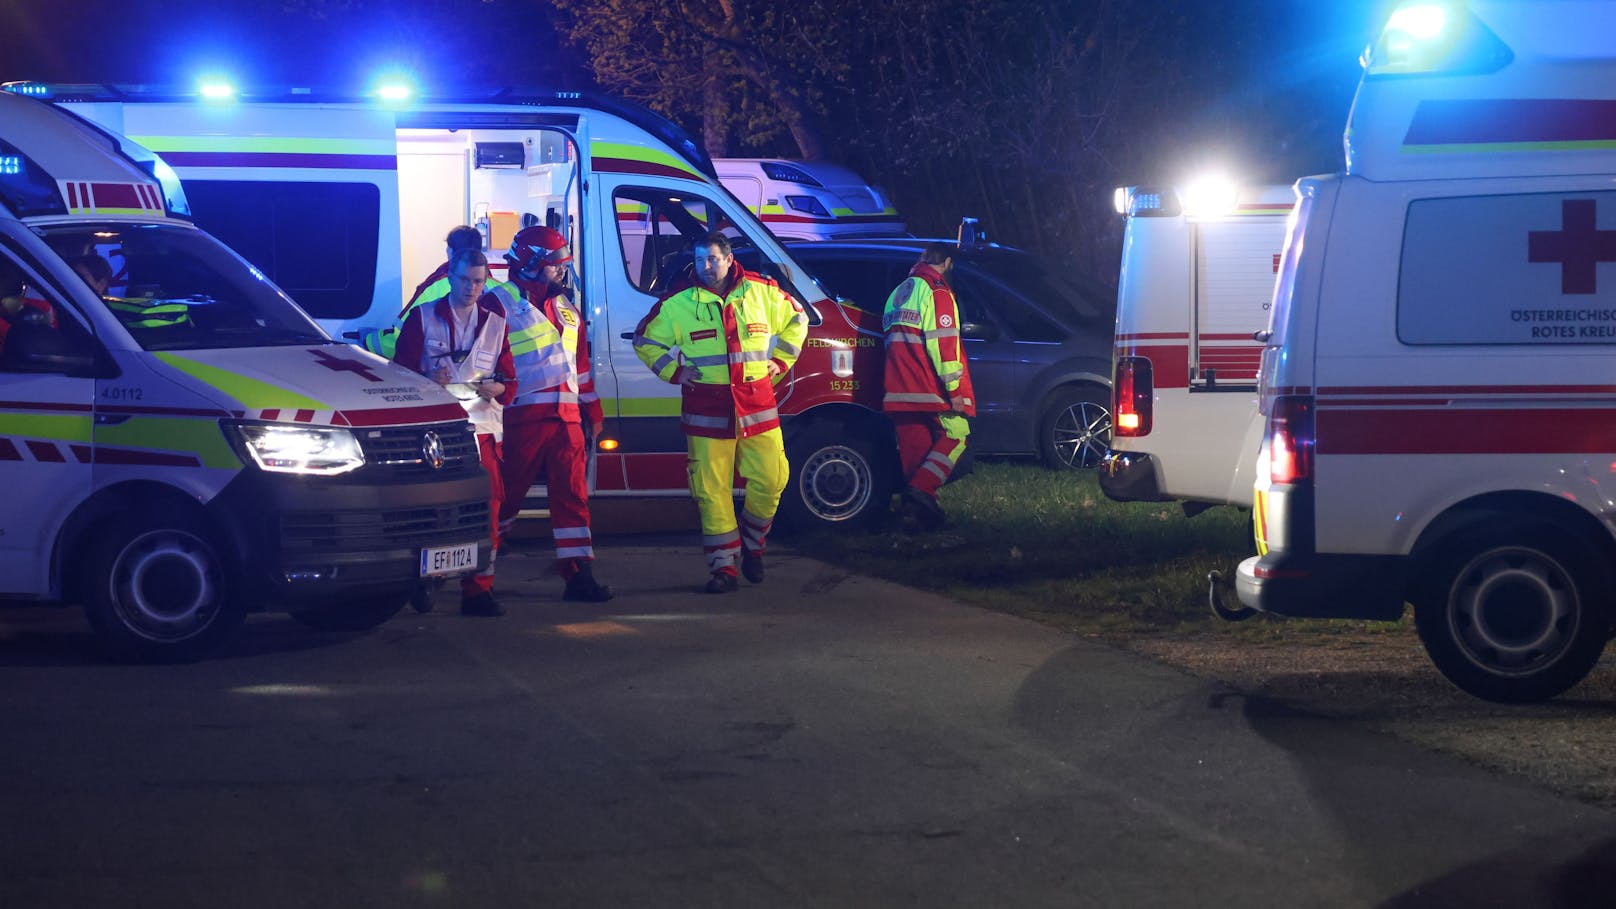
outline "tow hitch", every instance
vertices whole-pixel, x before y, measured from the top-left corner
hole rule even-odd
[[[1221,592],[1222,580],[1221,572],[1213,570],[1207,574],[1208,586],[1208,602],[1212,612],[1221,619],[1232,622],[1243,621],[1252,617],[1257,614],[1257,610],[1242,606],[1232,609],[1223,605]]]

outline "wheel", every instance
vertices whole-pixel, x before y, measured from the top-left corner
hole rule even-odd
[[[225,562],[200,520],[160,512],[147,519],[125,523],[97,542],[88,553],[89,578],[84,605],[89,620],[107,654],[117,659],[159,662],[195,660],[215,647],[243,621],[247,607]]]
[[[388,593],[357,596],[340,603],[303,610],[294,610],[289,613],[293,619],[309,628],[324,632],[358,632],[367,631],[382,624],[402,610],[410,596],[409,592],[393,591]]]
[[[786,449],[790,467],[790,479],[781,501],[780,514],[787,525],[799,529],[847,527],[861,524],[877,511],[885,511],[891,487],[889,473],[875,454],[873,441],[839,426],[821,423],[806,427],[787,440]]]
[[[1111,439],[1111,416],[1108,408],[1109,402],[1102,389],[1070,387],[1057,390],[1043,410],[1039,426],[1039,453],[1046,466],[1052,469],[1092,469],[1101,462]]]
[[[1609,633],[1609,618],[1600,610],[1610,599],[1610,582],[1593,549],[1580,539],[1551,525],[1476,533],[1444,548],[1433,562],[1430,587],[1415,599],[1415,617],[1418,633],[1433,663],[1455,685],[1476,697],[1499,702],[1534,702],[1554,697],[1581,681],[1597,662]]]

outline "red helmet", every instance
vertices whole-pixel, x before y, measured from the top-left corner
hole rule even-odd
[[[506,260],[510,266],[513,274],[517,271],[527,271],[543,265],[561,265],[571,261],[572,255],[564,237],[558,231],[543,225],[524,228],[514,236]]]

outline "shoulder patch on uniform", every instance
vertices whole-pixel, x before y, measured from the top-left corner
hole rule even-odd
[[[918,311],[911,309],[897,309],[891,311],[887,320],[889,325],[896,324],[919,328],[922,324],[922,317]]]
[[[894,305],[901,306],[906,303],[912,294],[914,286],[913,282],[907,279],[894,291],[889,305]]]
[[[938,316],[938,325],[943,328],[951,328],[954,324],[954,320],[952,316],[946,313]]]

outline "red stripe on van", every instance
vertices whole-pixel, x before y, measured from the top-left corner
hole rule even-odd
[[[406,408],[386,408],[340,411],[334,416],[333,424],[360,427],[430,423],[468,420],[466,412],[459,404],[443,404]]]
[[[1186,390],[1189,386],[1189,349],[1187,345],[1118,345],[1118,355],[1148,358],[1151,362],[1154,386],[1157,390],[1178,388]]]
[[[1114,336],[1117,343],[1135,340],[1188,340],[1189,336],[1188,332],[1139,332],[1137,333],[1119,333]]]
[[[294,168],[373,170],[397,170],[396,157],[387,155],[245,152],[164,152],[162,158],[172,167]]]
[[[69,181],[66,185],[68,200],[68,207],[70,210],[79,208],[77,184]]]
[[[98,208],[146,209],[150,207],[142,200],[138,191],[138,184],[114,183],[94,183],[91,188]]]
[[[21,454],[9,439],[0,439],[0,461],[18,461],[22,460]]]
[[[30,440],[25,443],[30,452],[34,455],[35,460],[42,462],[65,463],[66,458],[54,443],[35,441]]]
[[[93,449],[94,462],[101,464],[155,466],[202,467],[200,460],[194,456],[171,452],[159,452],[102,447]],[[91,446],[75,445],[71,447],[75,455],[82,463],[89,463],[92,457]]]
[[[1403,145],[1447,145],[1497,143],[1536,143],[1616,140],[1616,100],[1588,99],[1455,99],[1421,101],[1416,109]]]
[[[691,173],[676,168],[654,163],[629,159],[602,157],[594,157],[592,161],[592,168],[597,172],[607,172],[662,176],[701,182],[701,178]]]
[[[1616,385],[1431,385],[1427,386],[1335,386],[1317,388],[1318,397],[1345,396],[1481,395],[1499,395],[1555,397],[1573,395],[1616,395]]]
[[[1321,455],[1412,454],[1547,454],[1616,452],[1616,408],[1450,409],[1416,408],[1343,409],[1320,407],[1316,414],[1316,451]]]
[[[627,488],[638,490],[663,490],[688,488],[687,457],[683,452],[674,454],[636,454],[623,456],[624,475]]]

